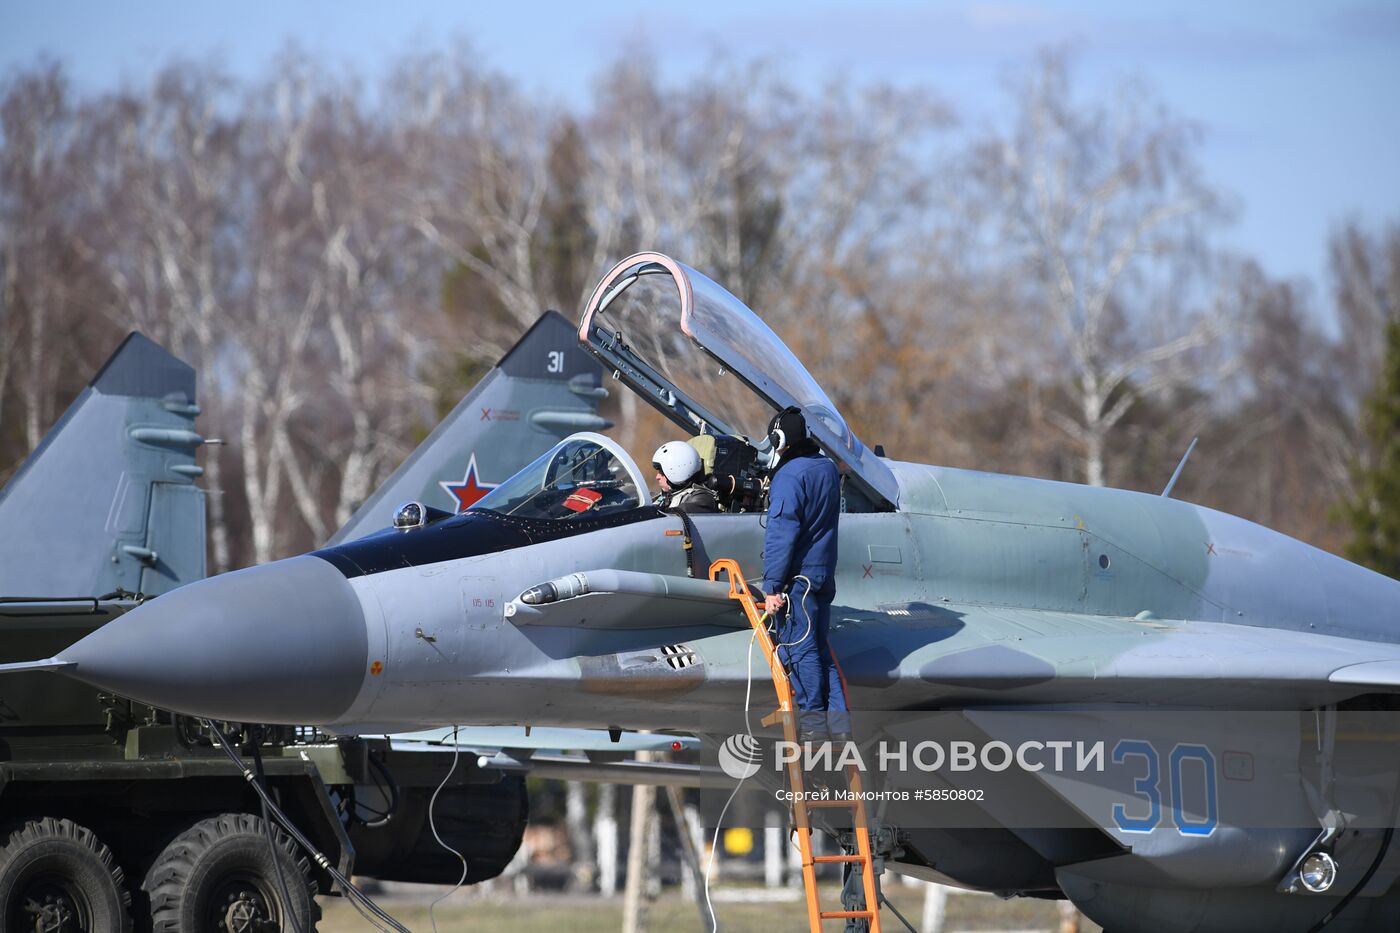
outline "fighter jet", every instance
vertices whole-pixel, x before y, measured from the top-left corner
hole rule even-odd
[[[395,506],[410,500],[451,515],[471,507],[516,470],[569,434],[582,430],[603,431],[612,424],[598,414],[598,403],[609,394],[601,385],[601,371],[596,361],[579,346],[569,322],[556,311],[546,311],[329,540],[331,546],[387,528]]]
[[[147,600],[204,576],[204,491],[200,490],[195,370],[138,333],[126,338],[0,493],[0,663],[57,652]],[[328,743],[303,729],[296,745],[286,746],[287,729],[264,748],[274,775],[320,774],[307,782],[293,776],[307,806],[291,816],[303,831],[315,833],[332,801],[355,801],[347,828],[358,873],[384,879],[457,882],[461,862],[439,846],[427,817],[431,801],[449,844],[469,860],[471,880],[489,879],[509,863],[519,845],[528,810],[523,775],[593,781],[731,787],[719,769],[672,761],[639,759],[638,751],[688,752],[698,744],[694,738],[605,731],[467,727]],[[173,768],[187,767],[178,783],[208,807],[219,806],[217,762],[184,744],[161,749],[163,770],[143,765],[158,737],[191,728],[165,712],[122,702],[80,682],[29,672],[0,681],[0,783],[9,818],[22,822],[71,812],[61,800],[82,798],[119,822],[129,795],[166,798]],[[417,496],[450,509],[470,492],[482,495],[521,462],[528,462],[577,427],[607,427],[597,413],[601,368],[574,343],[571,324],[555,312],[546,312],[365,505]],[[129,877],[140,879],[153,852],[140,852],[132,835],[89,813],[87,828],[121,844],[116,856]],[[142,813],[141,822],[153,837],[169,839],[189,828],[189,816],[175,809]],[[35,793],[62,774],[65,791]],[[7,888],[11,905],[24,903],[22,886]],[[357,515],[337,536],[353,538]],[[460,780],[438,791],[451,768]],[[373,759],[370,777],[354,768]],[[381,525],[394,511],[384,505]]]
[[[759,577],[766,416],[791,405],[803,410],[812,436],[845,477],[832,638],[863,740],[905,738],[936,746],[941,761],[911,803],[878,808],[877,853],[895,871],[1000,893],[1067,898],[1109,930],[1379,929],[1400,926],[1396,764],[1388,730],[1362,714],[1395,709],[1400,690],[1400,584],[1240,518],[1163,496],[901,462],[878,455],[859,439],[824,390],[757,314],[704,274],[660,253],[637,253],[607,272],[584,307],[577,338],[616,378],[689,433],[708,440],[712,471],[730,495],[727,513],[686,517],[655,508],[638,465],[616,441],[587,431],[567,438],[458,515],[439,515],[415,502],[396,512],[393,528],[307,554],[199,582],[139,608],[53,657],[12,668],[52,670],[165,707],[225,720],[308,723],[339,731],[392,731],[449,724],[631,727],[695,732],[718,743],[745,729],[755,686],[751,631],[724,583],[707,579],[711,560],[734,558],[748,577]],[[682,372],[672,358],[684,350],[705,365]],[[903,775],[886,775],[882,786],[898,791]]]
[[[206,441],[193,428],[199,409],[195,398],[195,370],[137,332],[127,337],[0,492],[0,584],[0,594],[9,597],[117,593],[156,595],[204,575],[204,492],[195,483],[204,471],[195,463],[195,452]]]
[[[194,454],[206,440],[194,430],[197,407],[194,370],[139,333],[130,333],[0,491],[0,623],[8,636],[0,649],[0,660],[32,657],[35,650],[56,651],[140,603],[139,594],[155,596],[205,575],[205,493],[195,483],[202,473]],[[6,724],[32,728],[44,721],[42,711],[79,708],[92,691],[76,683],[58,684],[41,675],[18,675],[6,682],[2,700]]]

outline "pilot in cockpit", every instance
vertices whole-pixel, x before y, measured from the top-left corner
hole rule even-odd
[[[659,508],[670,510],[681,510],[691,514],[719,512],[719,505],[715,493],[704,485],[705,471],[702,459],[694,447],[685,441],[670,441],[658,448],[653,455],[653,465],[657,472],[655,478],[661,490],[654,500]]]

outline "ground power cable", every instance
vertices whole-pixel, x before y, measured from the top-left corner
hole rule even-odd
[[[746,772],[738,781],[722,808],[716,823],[706,863],[704,882],[704,899],[711,923],[711,933],[718,933],[719,928],[710,893],[711,880],[716,851],[719,845],[719,837],[727,811],[747,778]],[[758,632],[756,627],[752,633],[746,655],[746,685],[744,709],[745,731],[749,741],[746,750],[755,746],[750,715],[753,679],[752,666],[752,651]],[[811,631],[811,617],[807,601],[811,587],[811,580],[799,574],[796,578],[806,582],[802,600],[802,609],[807,621],[807,626],[802,636],[794,642],[775,644],[775,651],[780,647],[791,647],[801,643]],[[770,617],[767,611],[760,616],[760,624],[765,624]]]
[[[1311,928],[1307,933],[1317,933],[1332,923],[1352,902],[1372,878],[1383,862],[1391,844],[1397,823],[1400,822],[1400,781],[1394,791],[1394,810],[1389,824],[1384,831],[1377,852],[1368,868],[1356,885]]]
[[[218,739],[224,751],[258,793],[262,802],[272,813],[277,820],[311,856],[313,860],[339,884],[351,904],[364,919],[382,933],[411,933],[380,908],[331,865],[329,861],[296,827],[286,815],[258,786],[242,760],[223,735],[212,723],[206,720],[206,724]]]
[[[339,885],[344,895],[367,922],[383,933],[413,933],[409,929],[388,914],[335,867],[296,826],[258,783],[255,773],[251,771],[218,727],[211,720],[202,720],[227,755],[259,797],[262,803],[287,833],[310,855],[311,859]]]
[[[434,838],[442,848],[453,854],[461,862],[461,873],[457,882],[450,890],[433,901],[429,909],[430,922],[434,933],[437,933],[435,910],[439,903],[449,897],[462,887],[468,874],[468,864],[463,854],[443,840],[436,827],[434,811],[436,800],[453,775],[457,767],[460,754],[460,747],[458,743],[459,726],[454,724],[452,733],[453,741],[453,757],[450,767],[430,799],[428,811],[428,822]]]
[[[748,776],[746,768],[722,808],[716,822],[706,863],[704,882],[704,897],[711,923],[710,933],[719,933],[719,928],[710,893],[711,880],[714,862],[724,818],[729,808]],[[750,741],[745,747],[746,752],[755,746],[750,719],[750,707],[752,684],[752,650],[758,633],[755,627],[748,644],[747,659],[747,678],[744,709],[744,716],[746,733]],[[769,616],[766,612],[760,618],[761,622]]]
[[[275,841],[275,832],[268,807],[266,790],[267,786],[260,747],[262,736],[256,733],[250,737],[256,775],[256,786],[260,788],[259,796],[264,833],[268,843],[274,873],[293,932],[302,933],[302,926],[291,899],[282,870],[279,855],[282,851]]]
[[[910,933],[918,933],[915,927],[900,912],[881,890],[879,894],[879,904],[890,909]]]

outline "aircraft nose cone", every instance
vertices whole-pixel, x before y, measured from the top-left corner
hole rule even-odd
[[[329,724],[348,709],[361,686],[367,662],[367,636],[360,601],[348,581],[336,568],[316,557],[302,556],[202,580],[172,591],[120,617],[61,652],[59,659],[78,662],[70,675],[103,689],[165,709],[221,720],[291,724]]]

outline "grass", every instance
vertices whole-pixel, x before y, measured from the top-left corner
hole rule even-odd
[[[523,898],[462,892],[443,902],[436,910],[437,933],[484,930],[510,930],[519,933],[615,933],[622,927],[622,898],[531,893]],[[1027,898],[1003,900],[988,896],[958,894],[947,898],[944,931],[1057,931],[1059,916],[1055,903]],[[722,900],[713,905],[725,933],[807,933],[804,903],[799,899],[780,903],[739,903]],[[695,903],[670,890],[650,905],[647,929],[661,933],[701,933],[704,929]],[[433,930],[429,918],[430,894],[407,897],[386,895],[378,899],[382,908],[415,933]],[[361,933],[375,930],[341,898],[322,898],[324,918],[317,928],[322,933]],[[917,928],[922,912],[925,890],[894,884],[886,895]],[[887,909],[881,917],[884,931],[905,930]],[[1083,919],[1081,933],[1095,933],[1099,927]],[[841,930],[841,922],[829,921],[827,930]]]

